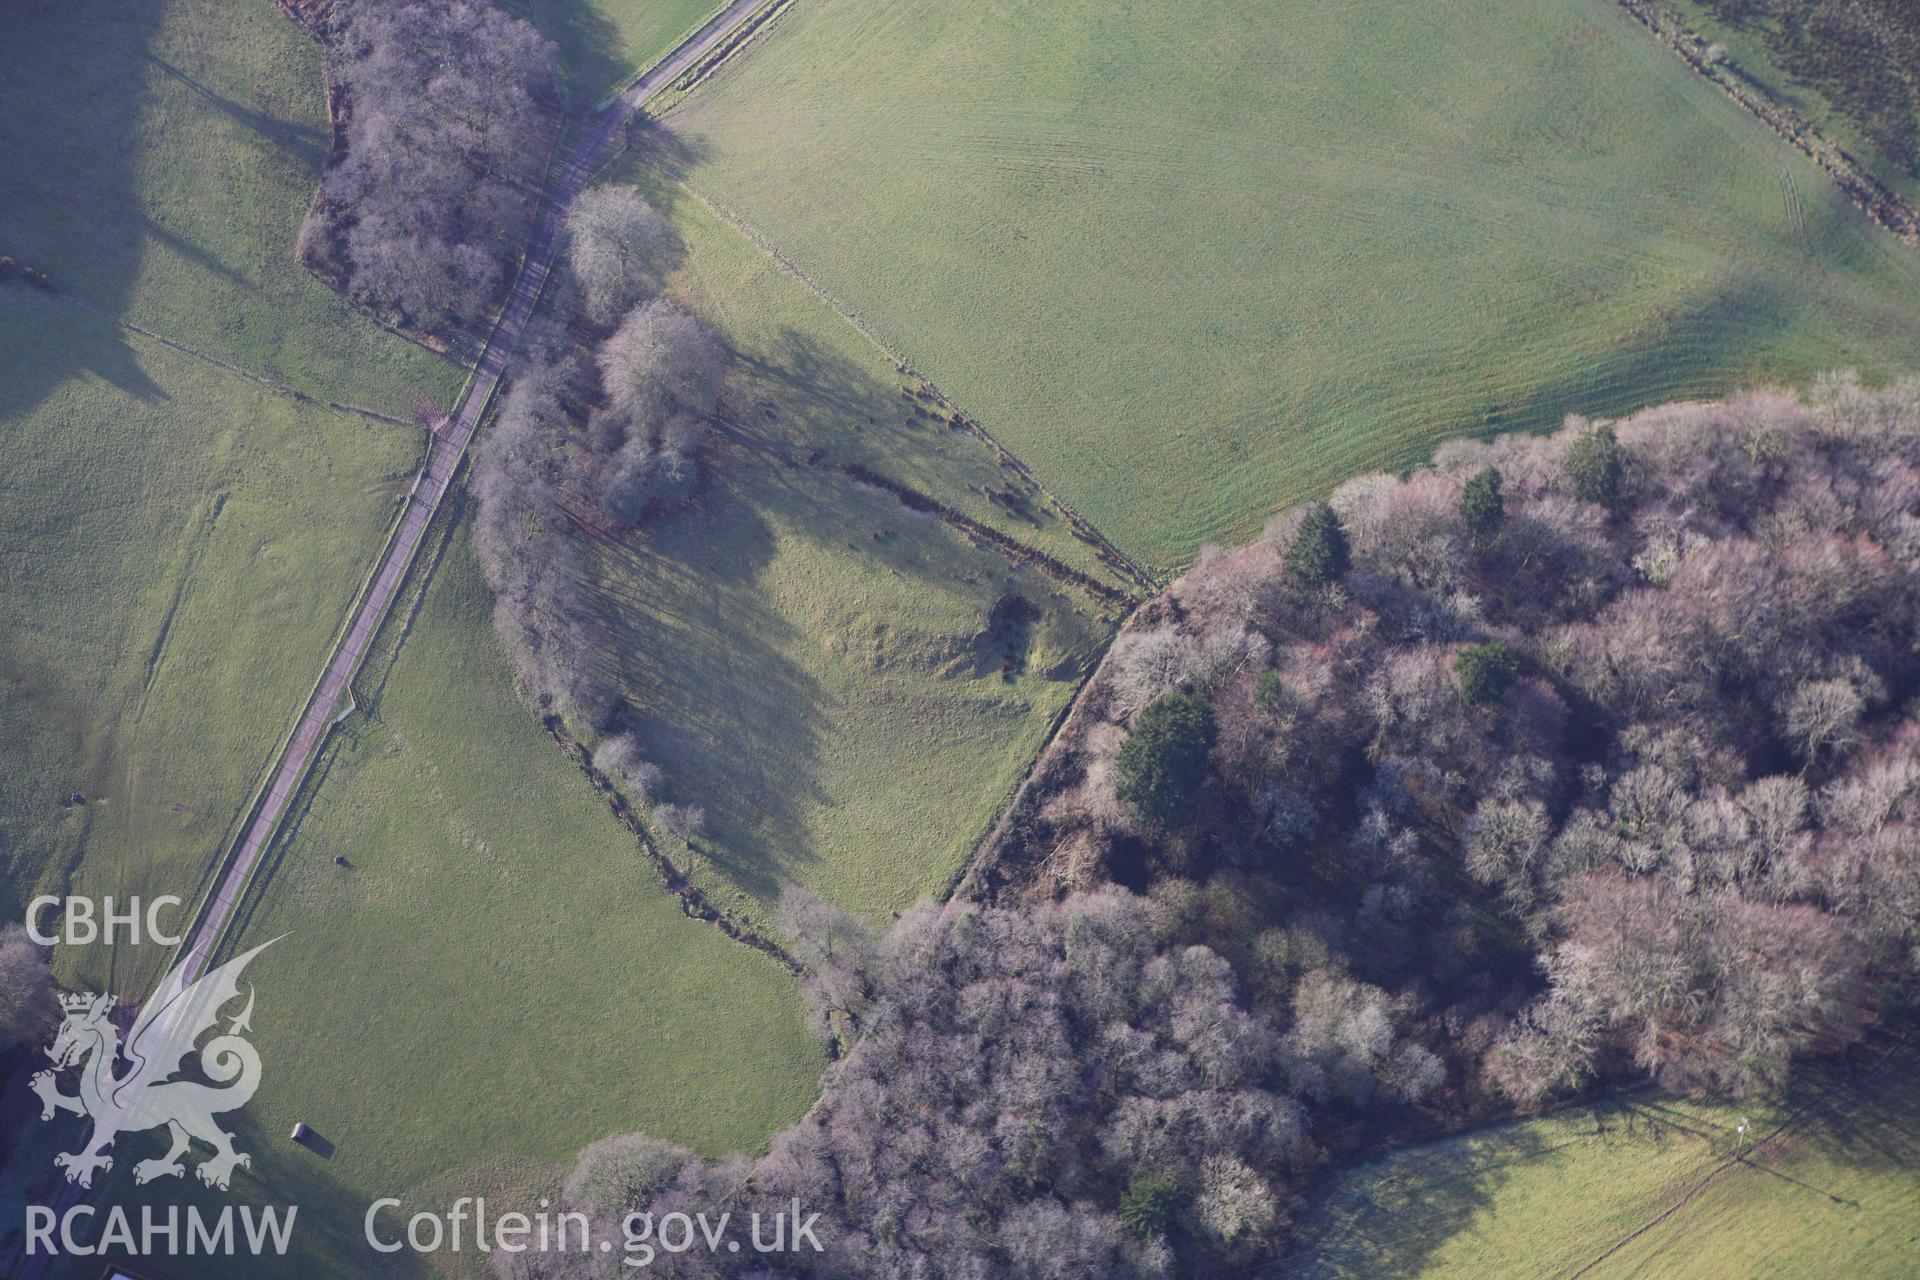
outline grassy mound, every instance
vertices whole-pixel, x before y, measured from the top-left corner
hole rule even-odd
[[[708,437],[707,480],[692,507],[597,550],[598,595],[614,631],[620,678],[645,754],[667,774],[662,799],[706,807],[708,834],[669,850],[720,903],[755,914],[791,880],[874,919],[946,888],[1097,655],[1121,610],[1058,570],[1118,585],[1040,493],[1000,466],[991,450],[911,397],[883,354],[738,233],[654,173],[630,170],[669,215],[684,253],[670,289],[735,351],[727,420]]]

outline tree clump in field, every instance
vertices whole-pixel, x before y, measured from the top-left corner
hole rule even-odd
[[[634,308],[599,349],[598,360],[609,408],[629,423],[660,423],[682,414],[701,417],[711,413],[717,397],[719,372],[726,356],[713,334],[671,303],[656,301]]]
[[[529,325],[496,421],[477,446],[474,487],[480,505],[474,543],[496,603],[495,619],[524,690],[545,713],[557,715],[583,738],[611,728],[621,709],[610,644],[592,586],[595,541],[624,535],[692,499],[699,483],[698,449],[718,404],[729,361],[725,349],[709,331],[674,303],[652,296],[667,249],[640,197],[631,188],[610,188],[615,196],[586,203],[588,227],[568,229],[578,239],[632,237],[619,251],[634,255],[619,271],[635,304],[606,326],[592,320],[593,299],[611,286],[584,283],[570,259],[560,297],[580,303],[568,325],[552,318]],[[602,745],[600,768],[638,803],[649,802],[662,781],[637,740],[619,733]],[[614,249],[588,253],[586,271]]]
[[[605,186],[583,192],[573,203],[567,222],[566,259],[579,313],[592,325],[611,329],[632,309],[658,292],[661,268],[671,249],[671,234],[664,219],[630,186]]]
[[[1920,649],[1920,383],[1873,391],[1830,378],[1802,396],[1757,393],[1719,404],[1662,407],[1610,424],[1572,420],[1559,435],[1446,444],[1429,470],[1350,481],[1328,503],[1351,545],[1341,592],[1302,602],[1296,547],[1327,515],[1283,518],[1270,537],[1234,552],[1212,551],[1122,638],[1004,830],[997,881],[1036,896],[1117,880],[1147,889],[1247,972],[1250,993],[1291,1035],[1305,1035],[1331,996],[1317,965],[1360,979],[1421,1030],[1400,1069],[1413,1081],[1445,1073],[1430,1106],[1462,1121],[1600,1080],[1651,1079],[1671,1088],[1742,1092],[1779,1088],[1800,1058],[1839,1051],[1905,1006],[1920,976]],[[1206,699],[1218,730],[1191,820],[1175,833],[1116,797],[1116,765],[1168,690]],[[1382,1133],[1366,1120],[1342,1136]]]
[[[679,505],[690,496],[700,480],[695,453],[706,423],[716,406],[727,353],[711,332],[673,304],[656,300],[634,308],[600,347],[596,356],[607,405],[596,418],[595,439],[615,455],[600,484],[599,503],[603,515],[620,527],[635,527],[655,511]]]
[[[606,636],[588,592],[587,565],[575,527],[572,502],[583,460],[570,423],[569,402],[583,393],[585,373],[562,331],[546,325],[537,327],[496,421],[477,447],[473,484],[478,507],[473,543],[495,602],[494,618],[522,687],[545,710],[584,730],[606,724],[614,711],[615,692],[607,667]]]
[[[503,301],[514,261],[529,239],[555,124],[554,48],[530,26],[487,0],[338,0],[324,23],[340,144],[300,238],[303,260],[343,286],[351,298],[404,326],[433,335],[473,329]]]

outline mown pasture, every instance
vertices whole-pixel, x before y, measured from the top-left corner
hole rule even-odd
[[[1860,1055],[1857,1079],[1837,1065],[1814,1073],[1781,1102],[1697,1102],[1648,1093],[1614,1098],[1410,1148],[1337,1174],[1310,1197],[1287,1273],[1308,1280],[1385,1280],[1396,1277],[1538,1280],[1549,1277],[1781,1280],[1818,1275],[1890,1279],[1910,1275],[1920,1236],[1920,1064],[1910,1045],[1877,1064],[1882,1048]]]
[[[1847,366],[1882,375],[1920,361],[1920,253],[1870,226],[1806,160],[1694,73],[1609,0],[1234,4],[1221,0],[1025,5],[934,0],[882,7],[843,0],[797,4],[669,114],[689,181],[751,224],[980,420],[1120,546],[1163,570],[1186,562],[1204,541],[1239,542],[1281,506],[1359,472],[1411,464],[1447,434],[1554,425],[1568,411],[1607,412]]]

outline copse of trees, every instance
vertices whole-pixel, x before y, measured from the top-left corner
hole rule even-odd
[[[872,1000],[846,1016],[858,1024],[859,1042],[827,1070],[820,1103],[755,1162],[710,1164],[636,1134],[588,1147],[567,1184],[567,1203],[590,1215],[596,1234],[618,1241],[619,1212],[672,1213],[723,1186],[737,1217],[800,1203],[821,1216],[816,1232],[825,1250],[744,1258],[701,1251],[674,1259],[675,1275],[817,1278],[1145,1277],[1246,1275],[1274,1258],[1283,1239],[1292,1196],[1314,1164],[1301,1105],[1289,1092],[1286,1046],[1271,1019],[1247,1006],[1224,958],[1160,934],[1147,901],[1113,889],[1027,910],[914,908],[883,939],[854,941],[836,921],[837,943],[814,942],[806,953],[864,969]],[[538,1254],[498,1263],[506,1276],[583,1275],[566,1256]]]
[[[1833,378],[1800,396],[1757,393],[1722,404],[1661,407],[1611,424],[1572,420],[1561,434],[1446,444],[1428,470],[1356,479],[1331,496],[1330,512],[1281,520],[1273,537],[1233,552],[1212,552],[1122,639],[1006,824],[996,881],[1038,896],[1123,878],[1183,907],[1195,937],[1237,957],[1256,999],[1294,1036],[1371,1007],[1418,1030],[1367,1101],[1342,1090],[1339,1058],[1302,1053],[1325,1069],[1324,1098],[1374,1107],[1384,1079],[1448,1073],[1441,1106],[1462,1117],[1541,1100],[1595,1079],[1644,1074],[1670,1087],[1741,1092],[1777,1088],[1801,1058],[1852,1044],[1920,983],[1920,723],[1911,714],[1920,683],[1920,383],[1873,391]],[[1117,762],[1149,705],[1172,690],[1205,699],[1217,727],[1194,820],[1176,833],[1133,822],[1117,799]],[[1342,592],[1300,608],[1297,548],[1338,521],[1351,544]],[[1329,1054],[1345,1035],[1313,1033]]]
[[[1614,424],[1443,446],[1430,470],[1353,480],[1328,502],[1347,543],[1342,589],[1305,600],[1290,560],[1305,522],[1293,515],[1251,547],[1212,551],[1123,635],[1005,823],[985,904],[916,908],[883,939],[865,940],[844,914],[799,895],[782,905],[816,1025],[842,1047],[816,1108],[757,1161],[711,1164],[638,1137],[596,1144],[567,1194],[610,1235],[616,1206],[661,1213],[721,1201],[769,1215],[795,1198],[820,1213],[825,1253],[767,1259],[689,1254],[672,1262],[688,1277],[1229,1277],[1273,1274],[1295,1193],[1318,1159],[1536,1104],[1598,1080],[1653,1079],[1671,1088],[1745,1093],[1779,1088],[1805,1056],[1841,1051],[1909,1006],[1920,971],[1920,650],[1920,382],[1874,391],[1831,379],[1807,393],[1653,409]],[[1199,802],[1179,829],[1137,821],[1136,766],[1146,760]],[[1569,462],[1609,437],[1619,484],[1608,510]],[[1505,517],[1491,530],[1469,528],[1467,487],[1495,468]],[[592,1275],[593,1260],[537,1255],[512,1275]],[[1151,744],[1183,743],[1172,771]]]
[[[589,571],[571,516],[582,460],[569,405],[584,373],[562,330],[542,325],[534,334],[497,419],[477,445],[473,487],[478,504],[473,543],[495,602],[495,623],[516,669],[520,686],[544,712],[557,715],[585,734],[608,724],[618,700],[610,675],[605,630],[591,602]]]
[[[597,417],[595,441],[616,451],[603,476],[597,501],[604,516],[621,527],[634,527],[655,511],[684,503],[698,485],[699,476],[695,453],[707,420],[715,409],[727,359],[726,351],[710,331],[672,303],[657,299],[634,308],[599,349],[596,356],[607,406]]]
[[[474,542],[496,603],[495,619],[525,691],[545,713],[557,714],[584,738],[611,727],[620,708],[606,632],[594,602],[591,534],[627,532],[691,498],[699,483],[698,450],[726,374],[727,352],[708,330],[674,304],[656,298],[634,306],[606,340],[581,339],[580,331],[547,319],[528,326],[498,418],[477,446],[474,488],[480,504]],[[574,236],[620,242],[593,254],[624,254],[619,277],[643,293],[660,267],[642,253],[665,253],[650,212],[631,188],[614,188],[588,205],[589,221]],[[660,784],[658,770],[644,764],[640,744],[615,737],[605,744],[602,768],[642,804]]]
[[[336,87],[340,148],[300,237],[302,257],[322,275],[342,283],[351,297],[402,325],[433,333],[473,327],[502,302],[514,259],[527,243],[555,125],[554,48],[527,23],[482,0],[336,0],[325,20],[329,75]]]

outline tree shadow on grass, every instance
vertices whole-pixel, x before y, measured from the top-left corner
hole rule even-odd
[[[668,776],[662,800],[705,804],[710,828],[697,850],[730,883],[763,902],[820,856],[821,818],[846,798],[828,794],[822,770],[830,753],[846,786],[845,758],[874,717],[915,714],[906,704],[930,695],[915,680],[978,686],[981,697],[1008,697],[998,664],[980,665],[967,647],[991,630],[995,603],[1011,592],[1063,609],[1055,585],[970,541],[935,515],[907,509],[896,495],[845,475],[848,462],[889,470],[888,450],[901,448],[899,387],[790,328],[759,351],[739,351],[724,408],[704,448],[705,479],[692,506],[602,547],[601,615],[618,654],[616,675],[630,707],[623,722]],[[828,582],[797,581],[795,574],[825,574],[859,594],[857,601],[835,598]],[[932,635],[925,626],[951,626],[965,618],[960,634]],[[895,433],[872,447],[862,437],[869,431]],[[955,832],[925,832],[928,841],[945,841]],[[811,633],[826,618],[832,633]]]
[[[1920,1048],[1902,1041],[1890,1049],[1859,1047],[1846,1059],[1801,1072],[1789,1092],[1787,1105],[1805,1111],[1805,1117],[1780,1143],[1782,1154],[1809,1153],[1832,1165],[1869,1170],[1920,1171]],[[1754,1168],[1785,1178],[1766,1147],[1755,1156]],[[1832,1196],[1826,1189],[1800,1183],[1808,1189]]]
[[[149,51],[142,50],[141,57],[212,105],[216,110],[285,151],[299,166],[318,171],[326,161],[329,143],[328,131],[316,126],[291,123],[253,109],[219,93],[172,63]]]
[[[899,413],[898,393],[889,391],[843,355],[828,349],[810,334],[787,326],[780,332],[778,349],[770,358],[737,352],[736,357],[757,380],[778,393],[774,403],[795,402],[810,405],[812,413],[834,414],[857,428]]]
[[[1749,382],[1757,369],[1757,355],[1775,348],[1793,330],[1803,301],[1764,281],[1731,277],[1697,291],[1681,305],[1658,309],[1637,331],[1623,336],[1598,358],[1527,390],[1524,395],[1487,405],[1480,425],[1469,434],[1484,438],[1512,430],[1545,431],[1557,430],[1569,413],[1593,417],[1625,414],[1668,401],[1729,392]],[[1737,364],[1734,353],[1750,353],[1751,364]]]
[[[622,50],[617,26],[583,0],[532,0],[530,15],[538,29],[558,47],[570,107],[580,111],[591,107],[615,86],[620,71]]]
[[[1407,1148],[1359,1166],[1333,1170],[1308,1191],[1309,1208],[1299,1222],[1294,1245],[1278,1275],[1305,1280],[1387,1280],[1418,1275],[1445,1244],[1488,1214],[1516,1169],[1574,1143],[1593,1140],[1662,1140],[1659,1131],[1610,1102],[1570,1107],[1559,1113],[1568,1131],[1580,1136],[1557,1143],[1536,1124],[1521,1120]]]
[[[1496,1210],[1499,1193],[1516,1170],[1565,1146],[1596,1142],[1642,1144],[1684,1141],[1701,1152],[1700,1176],[1736,1155],[1734,1128],[1646,1093],[1574,1105],[1557,1112],[1566,1142],[1553,1143],[1538,1122],[1517,1121],[1402,1150],[1360,1166],[1329,1172],[1309,1194],[1311,1207],[1301,1220],[1294,1250],[1280,1274],[1310,1280],[1361,1280],[1418,1275],[1446,1243]],[[1807,1166],[1907,1173],[1920,1166],[1920,1049],[1902,1044],[1869,1067],[1864,1053],[1851,1063],[1828,1061],[1804,1067],[1779,1105],[1779,1114],[1795,1117],[1788,1130],[1745,1155],[1743,1173],[1776,1181],[1783,1196],[1810,1196],[1843,1212],[1860,1208]],[[1769,1134],[1778,1120],[1758,1123],[1758,1134]],[[1595,1239],[1595,1255],[1614,1241]],[[1527,1243],[1516,1234],[1514,1248]]]
[[[709,835],[700,841],[702,855],[723,866],[729,878],[757,897],[777,896],[781,879],[797,861],[813,857],[802,814],[825,798],[813,780],[821,739],[832,730],[815,679],[787,654],[802,639],[767,597],[760,582],[776,551],[776,535],[721,464],[713,468],[697,509],[664,522],[643,547],[630,540],[603,552],[604,571],[596,601],[614,647],[613,670],[630,707],[619,727],[636,732],[648,754],[668,768],[668,785],[659,799],[705,804],[709,813]],[[781,850],[778,863],[726,852],[750,848]]]
[[[650,204],[670,219],[679,209],[681,202],[692,198],[680,183],[712,156],[712,147],[706,140],[677,130],[670,121],[642,113],[632,117],[627,124],[627,150],[617,170],[621,179],[635,185]]]
[[[229,266],[198,243],[173,232],[149,218],[143,218],[140,224],[143,234],[173,250],[208,272],[221,278],[236,289],[249,294],[258,294],[260,287],[258,282],[243,272]]]
[[[10,767],[0,768],[0,920],[22,921],[29,898],[39,893],[67,894],[84,845],[94,781],[77,764],[84,759],[86,704],[60,671],[17,647],[12,636],[0,629],[0,741],[34,745],[19,761],[0,756]],[[82,804],[71,804],[74,794],[82,795]]]
[[[58,287],[75,287],[78,276],[89,301],[113,314],[122,310],[139,274],[143,240],[126,230],[148,222],[139,188],[138,145],[131,137],[139,76],[128,76],[159,30],[162,6],[127,2],[78,20],[62,5],[19,6],[9,15],[7,39],[0,44],[0,115],[9,126],[0,133],[0,252],[47,273]],[[0,333],[26,327],[58,341],[40,341],[30,353],[7,334],[13,358],[0,382],[0,422],[32,411],[47,395],[71,379],[91,373],[143,400],[164,395],[143,370],[126,333],[105,316],[91,314],[17,284],[0,284]]]

